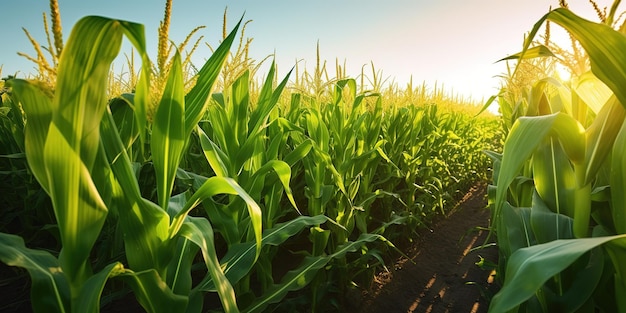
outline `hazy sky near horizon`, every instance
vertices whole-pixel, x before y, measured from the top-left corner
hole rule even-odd
[[[478,100],[485,99],[498,91],[499,80],[495,77],[506,70],[505,63],[494,63],[499,59],[520,51],[524,36],[550,8],[558,6],[558,0],[341,0],[294,1],[261,0],[173,0],[170,36],[175,43],[181,43],[190,31],[201,24],[207,26],[195,36],[204,35],[203,41],[215,47],[221,38],[224,8],[228,7],[228,29],[232,28],[243,14],[245,20],[254,20],[246,27],[246,36],[253,38],[250,51],[251,57],[258,60],[275,53],[280,75],[284,75],[299,60],[301,66],[313,71],[316,61],[316,46],[319,41],[321,59],[326,60],[330,75],[334,76],[335,60],[347,65],[347,75],[356,78],[366,64],[366,75],[370,75],[370,62],[382,73],[382,77],[403,87],[412,76],[414,84],[426,83],[431,89],[436,83],[451,92]],[[0,63],[3,77],[16,74],[23,76],[34,71],[34,64],[17,54],[18,50],[34,56],[35,52],[21,28],[26,28],[40,44],[45,44],[42,13],[49,14],[49,0],[31,0],[9,1],[3,3],[2,25],[3,43],[0,47]],[[88,15],[99,15],[132,21],[144,24],[151,60],[156,61],[157,28],[163,17],[165,0],[59,0],[64,37],[67,41],[72,26],[82,17]],[[592,20],[597,20],[587,0],[569,0],[570,7],[575,13]],[[211,55],[209,48],[203,45],[195,54],[194,64],[198,66]],[[600,6],[609,6],[612,2],[599,0]]]

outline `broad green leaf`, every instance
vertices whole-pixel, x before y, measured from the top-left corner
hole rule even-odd
[[[597,114],[613,94],[611,90],[591,72],[587,72],[574,78],[572,85],[575,92],[580,98],[593,112]]]
[[[580,164],[584,161],[585,151],[585,143],[584,130],[578,122],[566,114],[560,113],[556,113],[551,115],[531,117],[521,117],[514,124],[505,143],[498,178],[498,188],[496,196],[496,215],[504,201],[507,189],[518,174],[524,164],[530,157],[537,147],[548,135],[555,134],[561,143],[570,160],[576,164]]]
[[[260,253],[262,234],[262,215],[261,210],[257,203],[231,178],[214,176],[207,179],[205,183],[193,194],[182,211],[177,214],[173,219],[170,228],[170,238],[173,238],[178,232],[189,211],[206,199],[218,194],[229,194],[238,196],[245,201],[251,221],[251,224],[257,247],[256,252],[256,257]]]
[[[170,218],[166,212],[153,203],[142,198],[132,165],[117,131],[112,115],[109,111],[101,122],[101,136],[105,152],[110,163],[111,169],[116,179],[113,185],[113,199],[117,206],[120,217],[120,225],[125,236],[125,242],[126,256],[132,269],[136,271],[141,271],[153,268],[162,269],[166,265],[159,260],[168,258],[162,253],[169,253],[165,244],[169,237],[168,233]]]
[[[99,272],[90,277],[85,283],[80,291],[77,303],[73,310],[77,312],[99,312],[100,306],[100,299],[105,285],[109,278],[114,277],[124,272],[124,268],[122,264],[118,262],[108,265]]]
[[[591,125],[586,132],[586,138],[587,144],[585,162],[586,166],[585,177],[585,184],[591,183],[596,177],[601,166],[606,162],[622,124],[626,115],[626,110],[613,95],[600,111]]]
[[[213,230],[208,220],[200,218],[187,217],[186,221],[180,229],[180,235],[190,240],[201,249],[208,272],[213,282],[217,282],[217,290],[225,312],[239,312],[236,301],[235,293],[231,284],[224,274],[218,260],[214,241]]]
[[[52,117],[52,104],[53,94],[47,87],[42,84],[18,79],[12,79],[7,81],[6,86],[13,88],[13,95],[19,103],[21,103],[28,118],[28,125],[24,128],[25,136],[25,151],[29,166],[35,177],[40,183],[44,190],[48,192],[48,185],[46,172],[43,159],[43,151],[48,131]]]
[[[573,202],[574,198],[574,193],[577,186],[576,177],[574,170],[561,146],[557,140],[553,138],[548,138],[545,142],[539,145],[532,157],[532,162],[533,177],[535,188],[539,195],[552,211],[558,213],[573,217],[575,205]]]
[[[290,167],[294,166],[296,162],[304,158],[311,150],[313,146],[313,144],[312,140],[308,139],[307,139],[302,142],[288,154],[283,158],[283,161],[287,163]]]
[[[27,270],[31,278],[31,297],[32,307],[34,312],[71,312],[70,305],[70,286],[57,259],[49,253],[45,251],[26,248],[22,238],[11,234],[0,233],[0,260],[4,263],[10,266],[17,266]]]
[[[120,21],[94,16],[87,16],[78,21],[73,28],[59,61],[57,80],[52,108],[53,112],[52,121],[72,149],[76,150],[87,169],[91,171],[99,143],[99,124],[107,104],[106,83],[109,77],[109,72],[111,64],[120,51],[122,38],[124,31]]]
[[[145,310],[150,313],[166,313],[184,311],[188,304],[188,296],[174,294],[154,269],[138,272],[126,270],[118,275],[125,283],[129,285],[138,301]]]
[[[531,213],[531,208],[525,207],[513,207],[507,202],[505,202],[502,209],[501,218],[501,227],[498,225],[497,239],[500,251],[504,252],[504,256],[509,256],[516,251],[522,248],[528,247],[535,244],[536,240],[532,231],[530,219]]]
[[[611,195],[611,210],[616,232],[619,234],[626,234],[626,123],[623,122],[616,138],[612,149],[610,181]]]
[[[541,198],[537,193],[533,193],[533,205],[530,211],[530,225],[535,239],[538,244],[544,243],[559,239],[570,239],[574,238],[573,233],[573,221],[571,217],[553,212],[549,209]]]
[[[107,215],[108,209],[102,200],[86,166],[82,161],[78,153],[78,147],[72,147],[53,121],[50,127],[44,150],[44,165],[47,169],[49,190],[60,232],[62,244],[59,260],[65,272],[73,283],[79,285],[89,276],[88,259],[92,248],[99,235]]]
[[[584,19],[576,15],[567,9],[559,8],[548,13],[536,23],[528,37],[526,48],[528,46],[545,20],[549,20],[565,28],[574,38],[578,40],[587,53],[589,57],[592,72],[610,88],[615,94],[622,105],[626,105],[626,90],[622,87],[626,85],[626,54],[622,53],[626,50],[626,37],[622,34],[614,30],[609,26],[592,22]]]
[[[174,294],[183,295],[189,295],[192,287],[192,267],[199,249],[191,241],[184,238],[179,237],[173,240],[177,243],[172,249],[176,249],[173,252],[173,256],[169,262],[165,275],[165,281]]]
[[[270,160],[257,170],[252,180],[256,180],[258,176],[262,176],[273,170],[277,175],[290,202],[293,207],[300,214],[291,189],[289,185],[291,178],[291,168],[286,162],[279,160]],[[260,184],[253,183],[253,185],[258,185]]]
[[[109,109],[111,112],[119,133],[121,139],[128,154],[134,152],[131,149],[136,140],[139,135],[138,123],[136,122],[135,113],[132,107],[135,99],[134,94],[124,94],[110,101],[109,105]],[[133,155],[129,155],[129,159],[133,160]]]
[[[202,149],[205,156],[215,174],[216,175],[222,177],[229,177],[229,173],[228,170],[229,166],[224,163],[227,159],[222,151],[217,146],[206,134],[202,128],[198,125],[197,130],[199,136]]]
[[[518,250],[510,258],[507,265],[504,284],[501,290],[493,297],[489,307],[490,312],[507,312],[513,309],[534,295],[548,279],[562,271],[584,254],[594,248],[615,240],[626,240],[626,234],[616,236],[559,240]]]
[[[184,126],[185,112],[184,86],[180,54],[176,52],[169,72],[169,76],[160,102],[156,109],[152,130],[151,145],[150,143],[154,167],[157,177],[157,189],[159,204],[166,211],[169,198],[172,190],[177,169],[181,159],[184,146],[187,139]]]
[[[228,56],[232,44],[235,38],[243,17],[242,18],[214,52],[209,59],[200,70],[197,76],[197,80],[194,86],[185,97],[186,108],[184,125],[185,129],[185,134],[190,134],[202,117],[205,112],[210,99],[212,89],[215,82],[221,71],[224,62]]]

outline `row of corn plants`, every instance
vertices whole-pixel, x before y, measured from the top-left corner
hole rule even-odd
[[[591,22],[576,15],[562,3],[563,7],[550,11],[536,23],[525,43],[524,51],[512,57],[520,59],[517,67],[529,58],[558,56],[545,45],[530,46],[540,27],[548,22],[558,24],[570,33],[587,56],[589,71],[582,71],[566,82],[550,77],[537,79],[517,93],[504,89],[499,100],[506,137],[502,154],[490,153],[494,163],[494,184],[491,189],[492,225],[500,252],[499,274],[504,286],[492,299],[489,312],[626,312],[624,297],[626,293],[626,241],[624,188],[626,135],[624,124],[626,97],[623,87],[626,83],[626,59],[623,53],[626,43],[624,24],[619,25],[617,11],[620,1],[614,1],[608,12],[598,10],[601,22]]]
[[[325,69],[319,65],[314,76],[296,73],[296,84],[290,85],[290,74],[277,81],[274,63],[263,80],[255,81],[256,68],[246,53],[249,42],[241,40],[235,53],[229,52],[242,26],[241,21],[228,33],[203,66],[196,70],[174,45],[166,44],[172,1],[168,1],[160,32],[160,50],[157,65],[152,64],[146,52],[144,28],[141,24],[94,16],[85,17],[75,25],[66,43],[54,28],[60,21],[57,2],[51,0],[54,40],[48,40],[54,62],[43,64],[36,79],[5,78],[2,92],[0,173],[7,181],[0,237],[0,260],[7,265],[25,269],[31,280],[30,301],[35,312],[97,312],[104,307],[134,298],[146,312],[201,312],[206,311],[245,312],[309,310],[314,312],[345,309],[341,295],[355,288],[365,288],[395,248],[389,239],[409,237],[475,181],[487,178],[488,158],[480,152],[485,149],[498,150],[497,120],[458,109],[437,106],[442,97],[423,103],[387,96],[393,92],[382,90],[367,91],[352,78],[322,79]],[[141,61],[141,70],[122,79],[111,74],[111,64],[119,53],[123,37],[131,42]]]

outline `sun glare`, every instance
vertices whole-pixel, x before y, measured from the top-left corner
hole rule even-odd
[[[561,64],[557,64],[556,68],[555,69],[556,74],[561,81],[569,81],[571,77],[571,73],[569,69]]]

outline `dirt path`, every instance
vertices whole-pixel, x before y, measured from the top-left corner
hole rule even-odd
[[[497,263],[497,248],[493,247],[470,251],[474,247],[481,245],[486,237],[488,231],[476,230],[477,226],[486,228],[489,224],[490,212],[486,207],[485,184],[473,188],[450,213],[447,218],[436,223],[430,231],[424,231],[420,240],[406,252],[414,263],[404,258],[398,259],[393,269],[376,277],[375,284],[365,297],[360,311],[366,313],[425,312],[432,313],[446,312],[450,313],[459,312],[488,312],[488,299],[497,289],[496,283],[489,283],[492,279],[490,270],[480,268],[475,264],[482,257],[493,263]]]

